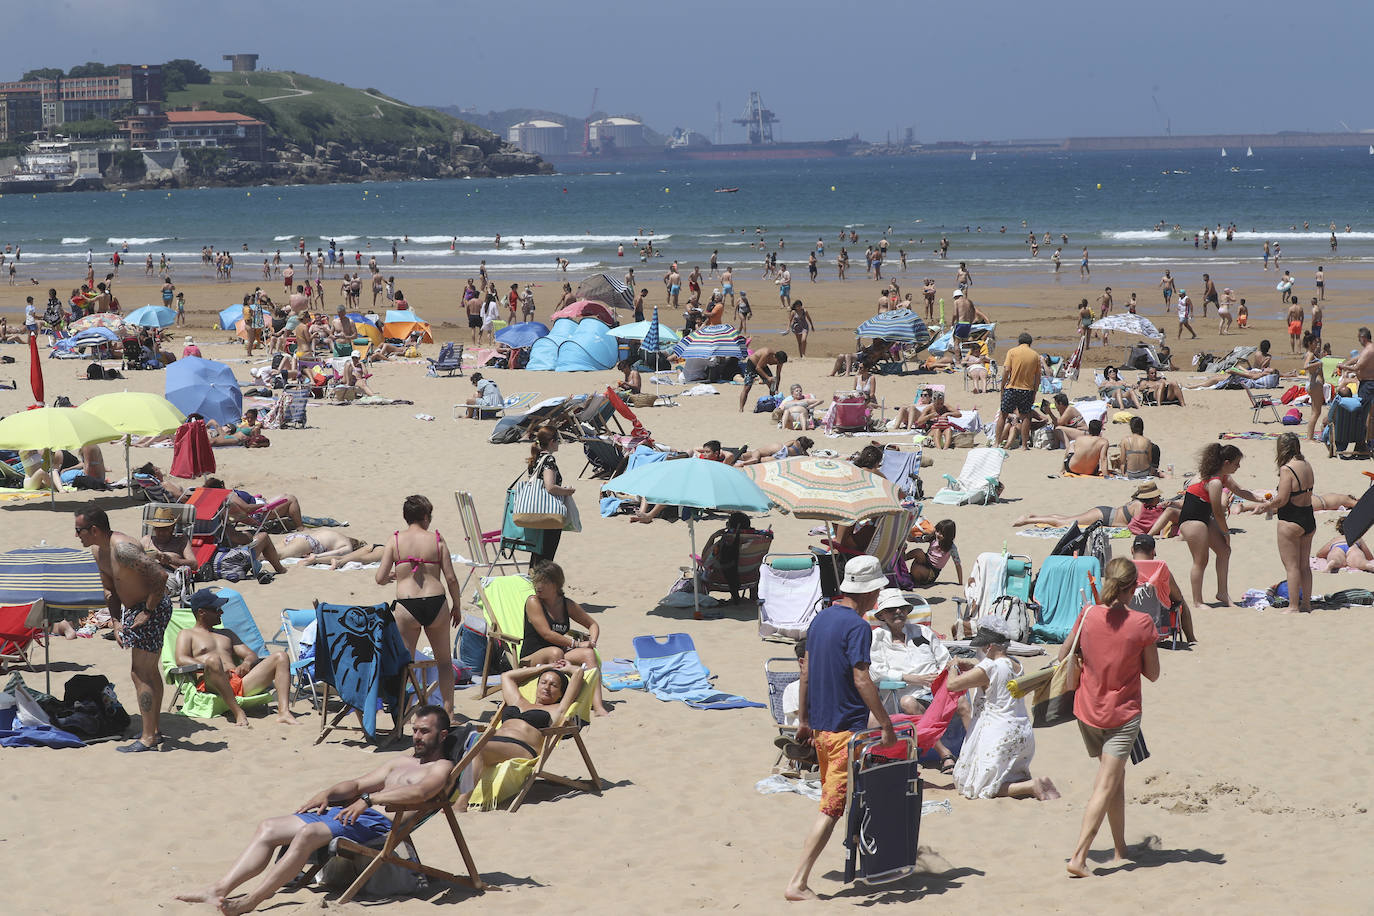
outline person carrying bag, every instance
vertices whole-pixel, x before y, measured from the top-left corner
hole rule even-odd
[[[553,560],[564,530],[580,531],[581,523],[572,498],[575,489],[562,485],[562,476],[554,456],[560,445],[557,430],[542,426],[536,432],[528,462],[528,478],[513,485],[510,495],[511,522],[521,528],[541,531],[543,535],[539,549],[531,551],[531,565]]]

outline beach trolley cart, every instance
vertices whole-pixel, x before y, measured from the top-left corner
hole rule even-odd
[[[871,729],[855,733],[851,739],[849,753],[848,817],[844,843],[847,849],[844,878],[846,883],[880,884],[900,880],[915,871],[923,797],[923,784],[918,771],[917,740],[914,725],[910,722],[893,725],[898,741],[896,747],[880,748],[881,729]]]

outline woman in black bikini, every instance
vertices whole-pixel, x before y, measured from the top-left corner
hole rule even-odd
[[[481,751],[476,779],[481,779],[481,771],[511,759],[538,758],[545,730],[562,719],[566,710],[576,700],[582,681],[582,670],[560,659],[557,663],[532,665],[503,673],[501,677],[503,705],[500,711],[501,724]],[[532,678],[537,678],[534,702],[529,702],[520,691],[520,687]],[[454,800],[457,810],[465,810],[472,791],[467,791]]]
[[[600,666],[595,650],[599,639],[599,626],[577,602],[568,600],[564,592],[565,576],[560,566],[552,562],[544,562],[535,566],[530,574],[535,593],[526,601],[524,634],[520,652],[522,665],[548,664],[564,659],[573,664],[591,668]],[[607,715],[599,679],[593,705],[597,715]],[[571,622],[577,623],[589,633],[584,639],[570,633]]]
[[[1277,537],[1279,553],[1287,574],[1289,606],[1305,613],[1311,613],[1312,583],[1310,560],[1316,524],[1313,505],[1314,471],[1302,454],[1299,436],[1287,431],[1276,439],[1276,462],[1279,478],[1277,491],[1255,511],[1276,511],[1278,520]]]
[[[380,586],[395,579],[397,599],[393,612],[397,627],[409,653],[414,656],[421,630],[425,632],[437,665],[439,695],[446,712],[452,714],[454,697],[454,678],[451,657],[451,623],[460,605],[460,584],[453,567],[450,552],[441,534],[429,530],[432,517],[432,503],[423,495],[411,495],[403,503],[403,518],[409,527],[394,533],[392,543],[384,548],[375,579]],[[445,595],[446,582],[454,613],[449,613]]]
[[[1250,502],[1259,501],[1254,494],[1238,485],[1231,477],[1240,465],[1243,455],[1236,446],[1208,443],[1199,456],[1199,478],[1186,488],[1179,518],[1179,534],[1190,548],[1193,562],[1190,577],[1193,608],[1203,606],[1202,586],[1209,550],[1216,555],[1217,601],[1224,606],[1232,606],[1228,590],[1230,538],[1226,509],[1221,501],[1224,488]]]

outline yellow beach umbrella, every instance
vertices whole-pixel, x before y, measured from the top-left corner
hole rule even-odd
[[[13,414],[0,421],[0,448],[24,451],[45,451],[45,467],[51,474],[51,449],[76,450],[90,444],[118,440],[122,434],[108,423],[93,414],[76,409],[45,407]]]
[[[126,478],[132,493],[130,450],[132,436],[152,436],[170,434],[186,422],[186,416],[167,399],[154,393],[125,391],[98,395],[83,403],[78,409],[95,415],[123,434],[126,463]]]

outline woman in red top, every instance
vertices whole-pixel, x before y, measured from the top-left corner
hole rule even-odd
[[[1190,575],[1192,605],[1199,608],[1203,603],[1202,586],[1209,550],[1216,555],[1217,602],[1223,606],[1232,606],[1228,588],[1230,548],[1230,537],[1226,508],[1222,500],[1223,490],[1227,489],[1249,502],[1259,502],[1255,494],[1239,486],[1232,477],[1239,467],[1244,454],[1236,446],[1210,443],[1202,451],[1199,458],[1199,478],[1186,488],[1179,516],[1179,534],[1189,546],[1193,562]]]
[[[1156,629],[1150,617],[1125,606],[1134,593],[1138,575],[1134,563],[1121,557],[1108,562],[1101,597],[1103,603],[1086,608],[1074,630],[1081,630],[1078,649],[1082,674],[1074,697],[1074,711],[1088,754],[1100,760],[1093,793],[1084,814],[1079,841],[1066,867],[1071,877],[1088,877],[1086,856],[1105,816],[1109,822],[1117,861],[1126,857],[1124,789],[1125,768],[1140,728],[1142,709],[1141,676],[1156,682],[1160,674]],[[1067,655],[1072,638],[1061,647],[1060,660]]]

